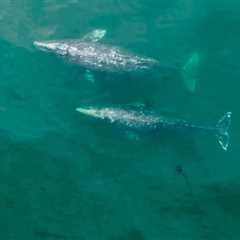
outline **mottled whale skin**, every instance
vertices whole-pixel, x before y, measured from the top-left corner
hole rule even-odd
[[[85,39],[79,40],[62,40],[56,41],[34,42],[34,45],[38,48],[45,51],[52,52],[56,54],[64,57],[68,59],[72,62],[80,65],[90,70],[93,70],[109,72],[118,72],[120,73],[138,71],[144,71],[158,66],[159,62],[156,60],[151,58],[141,57],[130,53],[120,48],[92,41],[87,42]]]
[[[101,43],[101,41],[105,36],[107,32],[105,29],[96,29],[77,40],[63,40],[41,41],[36,41],[32,44],[37,48],[43,51],[51,52],[57,55],[65,58],[71,62],[83,67],[88,71],[86,76],[90,81],[94,82],[94,78],[89,71],[91,70],[103,72],[125,74],[123,73],[153,71],[165,77],[172,77],[181,76],[186,89],[191,92],[195,92],[197,86],[199,71],[198,73],[200,58],[198,52],[191,53],[182,67],[169,64],[165,64],[153,58],[145,57],[129,52],[121,48]]]
[[[211,126],[199,125],[180,119],[172,119],[150,113],[147,113],[143,111],[130,110],[126,110],[117,108],[77,108],[76,111],[82,114],[90,116],[95,118],[104,120],[110,123],[126,127],[131,130],[145,130],[149,131],[160,132],[164,129],[184,133],[190,132],[193,133],[207,133],[215,135],[217,138],[219,143],[224,150],[228,150],[229,141],[229,137],[228,130],[230,126],[231,122],[231,117],[232,113],[228,112],[221,118],[215,126]]]
[[[51,52],[65,58],[71,62],[83,67],[87,69],[87,73],[86,78],[93,82],[94,82],[94,78],[89,71],[91,70],[103,72],[118,73],[123,74],[133,72],[143,72],[154,70],[162,76],[168,77],[171,76],[176,76],[180,75],[187,90],[193,92],[197,89],[199,63],[200,61],[198,52],[195,52],[190,55],[185,63],[181,68],[174,65],[164,64],[155,59],[138,55],[127,51],[121,48],[101,43],[100,40],[103,39],[107,32],[105,29],[96,29],[77,40],[63,40],[41,41],[36,41],[33,43],[35,47],[43,51]]]

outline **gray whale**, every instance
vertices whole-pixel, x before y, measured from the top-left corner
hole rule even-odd
[[[35,47],[43,51],[50,52],[67,59],[73,63],[77,64],[89,70],[117,73],[122,73],[139,72],[151,70],[156,70],[161,73],[166,74],[179,72],[183,79],[186,86],[189,91],[193,92],[196,88],[196,84],[199,60],[198,53],[193,53],[184,65],[183,67],[177,67],[173,65],[164,65],[157,60],[152,58],[136,55],[138,54],[131,53],[121,48],[101,43],[106,33],[106,30],[97,29],[87,34],[82,39],[74,39],[43,41],[36,41],[33,43]]]
[[[154,59],[145,57],[141,57],[137,55],[130,53],[123,49],[105,44],[99,42],[105,34],[104,30],[97,29],[90,33],[86,36],[81,39],[75,40],[64,40],[42,41],[35,41],[34,46],[41,50],[51,52],[55,54],[66,58],[73,62],[91,70],[94,70],[110,72],[127,72],[147,70],[159,65],[158,61]]]
[[[119,108],[97,108],[90,107],[86,108],[77,108],[76,111],[82,114],[93,117],[93,118],[100,119],[109,123],[125,127],[129,130],[133,130],[137,132],[147,131],[154,132],[160,132],[164,129],[182,133],[204,133],[211,134],[217,137],[217,139],[221,147],[226,151],[229,145],[229,135],[228,130],[230,126],[231,122],[231,117],[232,113],[228,112],[219,120],[215,126],[201,125],[195,124],[182,119],[168,118],[164,116],[160,116],[155,114],[142,111],[121,109]]]

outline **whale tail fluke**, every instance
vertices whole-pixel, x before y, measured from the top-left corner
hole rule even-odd
[[[216,126],[217,130],[217,134],[216,134],[218,141],[221,146],[223,150],[227,151],[229,144],[229,139],[230,139],[228,131],[231,124],[231,119],[232,113],[230,112],[226,112],[223,117],[219,120]]]
[[[191,93],[195,92],[197,85],[198,76],[199,68],[200,57],[198,52],[193,52],[195,53],[192,53],[185,64],[182,68],[182,75],[184,83],[188,91],[193,92]]]

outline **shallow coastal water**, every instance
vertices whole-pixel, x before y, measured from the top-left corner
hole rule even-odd
[[[239,147],[239,82],[240,76],[239,59],[240,55],[239,2],[235,0],[207,1],[179,0],[167,1],[145,0],[123,1],[103,0],[99,1],[59,0],[21,0],[17,1],[1,0],[0,5],[0,136],[0,187],[1,191],[0,206],[0,239],[51,240],[66,239],[121,240],[152,240],[159,239],[174,240],[209,239],[214,240],[239,239],[240,202]],[[96,28],[107,29],[103,42],[121,47],[135,53],[157,59],[163,63],[181,67],[192,53],[198,52],[200,57],[199,74],[195,92],[190,93],[179,75],[161,76],[154,72],[132,76],[96,73],[94,82],[87,80],[85,70],[53,55],[39,51],[33,47],[33,41],[69,38],[79,38]],[[197,123],[215,124],[226,111],[233,111],[233,119],[230,131],[230,147],[226,153],[221,149],[214,136],[190,137],[182,135],[136,136],[98,121],[81,116],[75,109],[82,106],[133,106],[145,104],[147,108],[161,114],[187,119]]]

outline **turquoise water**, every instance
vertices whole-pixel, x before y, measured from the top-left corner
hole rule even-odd
[[[239,147],[239,79],[240,6],[238,1],[211,1],[175,0],[171,1],[143,0],[100,0],[83,1],[77,0],[21,0],[17,1],[1,0],[0,5],[0,121],[1,125],[0,164],[0,239],[51,240],[65,239],[148,240],[166,239],[175,240],[209,239],[214,240],[239,239],[240,202]],[[104,42],[181,67],[193,52],[198,52],[201,59],[195,93],[188,92],[180,76],[160,77],[156,74],[140,75],[136,78],[120,77],[95,74],[95,83],[86,80],[84,69],[49,54],[36,50],[31,43],[36,40],[79,38],[96,28],[105,28],[107,32]],[[233,122],[230,130],[231,140],[229,149],[226,153],[221,149],[214,137],[208,136],[189,138],[181,135],[152,137],[146,136],[137,137],[96,121],[80,116],[74,109],[81,106],[123,106],[142,103],[157,112],[213,125],[227,111],[233,111]],[[184,171],[179,173],[178,165]]]

